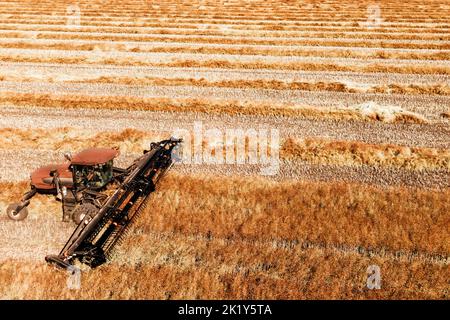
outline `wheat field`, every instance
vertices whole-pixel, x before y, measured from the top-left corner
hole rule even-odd
[[[0,299],[450,299],[450,4],[444,0],[369,1],[257,0],[133,0],[54,0],[4,0],[0,12]],[[44,263],[45,255],[58,253],[75,226],[61,221],[61,205],[50,195],[37,195],[30,204],[28,219],[18,222],[9,220],[5,212],[9,203],[15,202],[29,189],[29,173],[43,164],[62,162],[65,151],[77,152],[89,147],[116,147],[121,151],[115,165],[126,167],[153,141],[164,139],[183,128],[191,138],[199,122],[204,132],[253,129],[279,133],[279,150],[271,147],[266,153],[278,157],[279,167],[274,175],[263,175],[261,163],[234,164],[186,163],[176,164],[151,197],[148,208],[136,222],[110,262],[93,270],[81,265],[81,288],[68,287],[69,274]],[[379,266],[381,282],[379,290],[368,287],[368,267]],[[213,155],[237,155],[238,149],[214,148]],[[205,150],[215,144],[205,133],[198,143]],[[246,159],[251,156],[251,141],[246,139],[243,148]]]

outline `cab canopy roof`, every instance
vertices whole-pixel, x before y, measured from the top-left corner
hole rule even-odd
[[[114,149],[98,148],[90,148],[80,152],[73,156],[71,164],[76,165],[90,165],[103,164],[113,159],[119,155],[119,151]]]

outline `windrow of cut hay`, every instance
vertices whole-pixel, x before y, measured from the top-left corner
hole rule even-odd
[[[422,66],[413,64],[397,65],[385,65],[376,63],[367,65],[348,65],[338,64],[298,62],[290,63],[273,63],[257,61],[255,62],[246,62],[223,60],[175,60],[171,62],[161,63],[148,62],[130,58],[124,58],[90,57],[87,51],[86,57],[45,57],[21,55],[0,55],[0,61],[5,62],[59,63],[64,64],[85,64],[102,65],[100,64],[123,66],[139,66],[162,67],[204,68],[241,69],[258,70],[262,69],[275,70],[314,71],[328,71],[380,73],[423,74],[435,74],[450,75],[450,68],[445,66],[434,66],[428,65]]]
[[[160,28],[145,29],[141,28],[133,29],[129,30],[121,28],[113,28],[109,27],[100,29],[96,27],[77,28],[80,34],[86,34],[99,32],[110,33],[122,35],[125,33],[136,34],[151,34],[155,36],[161,35],[212,36],[223,37],[227,36],[252,37],[287,38],[293,38],[297,37],[302,38],[347,39],[348,38],[355,39],[386,40],[417,40],[440,41],[446,41],[450,40],[450,36],[445,33],[440,34],[432,33],[427,33],[423,34],[417,33],[390,33],[386,34],[382,33],[365,31],[359,32],[350,32],[350,33],[335,31],[328,32],[316,31],[292,31],[288,32],[261,30],[246,30],[232,29],[224,30],[219,28],[215,29],[202,29]],[[67,26],[48,26],[44,25],[38,26],[17,25],[13,26],[1,26],[1,30],[28,31],[35,31],[68,32]]]
[[[417,85],[413,84],[407,85],[395,84],[391,84],[380,86],[375,86],[364,89],[350,87],[344,83],[338,82],[314,82],[316,83],[295,81],[290,82],[275,80],[239,80],[217,81],[209,81],[205,79],[181,78],[162,78],[148,77],[142,78],[120,77],[100,77],[98,78],[84,80],[85,83],[109,83],[133,85],[140,85],[183,86],[187,85],[201,87],[247,88],[260,89],[287,90],[322,91],[353,93],[359,92],[376,93],[385,93],[415,95],[442,95],[446,96],[450,95],[450,88],[447,84],[424,85]],[[2,80],[8,80],[7,77]]]
[[[85,108],[96,109],[125,110],[160,111],[177,112],[195,112],[211,114],[250,115],[275,116],[298,117],[312,119],[318,119],[364,121],[377,121],[395,123],[413,123],[424,124],[428,122],[423,116],[397,108],[384,107],[373,104],[343,108],[332,107],[326,108],[288,104],[264,103],[259,103],[235,100],[231,101],[223,100],[191,99],[147,98],[139,98],[118,96],[114,97],[86,96],[66,96],[47,94],[22,94],[4,92],[0,98],[0,103],[18,106],[34,106],[46,108],[66,108],[81,109]]]
[[[346,39],[334,40],[327,38],[318,40],[307,39],[285,40],[279,39],[275,40],[263,39],[259,40],[236,36],[237,37],[203,37],[199,35],[195,37],[171,37],[168,35],[163,37],[155,35],[153,36],[137,36],[117,35],[70,34],[56,33],[38,33],[35,39],[84,40],[93,40],[124,41],[131,40],[139,42],[172,42],[195,43],[235,44],[270,45],[312,46],[326,46],[349,47],[386,48],[401,48],[445,50],[450,50],[450,44],[445,42],[413,43],[407,41],[401,42],[402,40],[391,42],[380,40],[372,39],[372,41],[363,41],[351,38]],[[2,34],[2,37],[20,38],[25,36],[24,33],[16,32],[11,34],[6,33]]]
[[[314,163],[325,164],[356,165],[393,166],[416,170],[437,169],[441,169],[450,170],[450,149],[418,148],[385,144],[368,144],[357,141],[339,141],[327,139],[313,138],[297,139],[289,137],[282,147],[281,156],[290,159],[300,159]]]
[[[300,23],[285,21],[278,21],[277,23],[260,21],[253,22],[244,20],[237,22],[210,20],[201,19],[201,22],[187,19],[169,20],[161,19],[155,22],[155,19],[143,18],[138,19],[132,22],[126,21],[117,21],[117,19],[95,17],[91,17],[91,19],[83,21],[82,27],[95,27],[115,29],[119,28],[124,31],[131,32],[137,28],[171,28],[205,30],[222,30],[226,27],[228,30],[283,31],[301,31],[344,32],[367,32],[367,28],[359,23],[341,23],[334,21],[332,23],[308,21]],[[392,22],[388,25],[383,25],[375,30],[379,33],[387,34],[396,33],[411,33],[420,34],[441,33],[446,31],[446,27],[437,25],[418,26],[411,23],[410,25],[398,24]],[[32,24],[44,25],[49,26],[62,25],[66,23],[66,19],[63,17],[52,16],[43,18],[41,15],[24,17],[20,15],[12,15],[6,20],[0,20],[2,24],[19,24],[23,25]]]
[[[419,52],[383,51],[382,49],[368,52],[363,52],[353,48],[343,49],[324,50],[316,49],[279,49],[275,48],[267,49],[262,49],[255,47],[212,47],[160,46],[150,47],[135,45],[123,44],[119,42],[106,44],[102,42],[94,43],[69,43],[65,42],[49,43],[36,43],[32,40],[29,42],[24,41],[18,42],[6,42],[4,40],[0,43],[0,47],[6,48],[27,49],[54,50],[76,50],[89,51],[100,50],[105,52],[109,51],[151,53],[189,53],[212,54],[277,56],[308,57],[350,58],[365,59],[396,59],[419,60],[450,60],[450,53],[443,51],[427,53],[428,52]]]
[[[318,26],[303,24],[302,28],[294,26],[284,25],[253,25],[234,23],[219,25],[209,24],[209,21],[203,21],[203,25],[186,23],[181,20],[179,24],[167,20],[154,23],[150,22],[137,22],[134,24],[119,24],[95,19],[85,22],[75,30],[82,32],[96,32],[142,34],[171,34],[185,35],[189,34],[206,35],[228,35],[237,34],[245,36],[253,36],[258,35],[270,37],[293,37],[346,38],[350,35],[355,35],[357,39],[362,37],[362,35],[368,35],[370,39],[426,40],[448,40],[444,29],[430,27],[424,28],[418,28],[407,26],[387,27],[381,27],[374,30],[369,30],[364,27],[359,27],[344,25],[337,27],[333,25],[327,26]],[[36,17],[29,20],[14,19],[9,19],[5,21],[0,21],[0,29],[5,30],[30,31],[28,30],[41,31],[64,32],[76,29],[64,25],[64,19],[57,24],[55,20],[44,23]]]
[[[126,18],[141,17],[144,9],[151,17],[158,18],[170,16],[203,19],[213,18],[217,19],[258,21],[266,19],[268,21],[314,21],[333,22],[338,10],[337,16],[343,21],[363,21],[366,17],[365,6],[357,8],[347,8],[334,3],[330,4],[326,3],[319,4],[314,8],[291,5],[278,7],[280,4],[256,2],[254,10],[249,11],[245,3],[225,3],[220,1],[214,4],[197,2],[197,4],[189,3],[184,4],[176,3],[167,6],[158,4],[157,6],[143,5],[120,4],[122,8],[121,12],[117,12],[116,7],[106,5],[101,12],[92,7],[92,4],[80,3],[83,9],[89,17],[101,19],[110,19],[118,17]],[[386,19],[398,21],[419,21],[428,22],[431,17],[435,21],[445,20],[446,16],[438,7],[418,13],[407,6],[393,6],[383,3]],[[18,8],[23,9],[25,13],[33,15],[54,13],[62,16],[65,12],[65,4],[56,4],[50,5],[44,2],[41,6],[31,6],[26,7],[20,4],[3,9],[6,13],[15,12]]]

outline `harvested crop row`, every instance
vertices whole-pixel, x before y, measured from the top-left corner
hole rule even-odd
[[[396,84],[388,84],[390,85],[377,86],[368,90],[368,92],[382,93],[384,94],[388,93],[397,94],[422,94],[431,95],[435,94],[440,95],[449,95],[450,91],[448,86],[444,85],[443,86],[439,85],[430,86],[410,85],[404,86]]]
[[[450,87],[446,85],[432,85],[428,86],[422,85],[406,85],[390,84],[382,86],[375,86],[364,89],[356,88],[352,88],[343,83],[337,82],[319,82],[315,83],[301,82],[289,82],[273,80],[268,81],[260,80],[208,81],[204,79],[191,79],[175,78],[171,79],[161,78],[132,78],[126,77],[122,78],[100,77],[100,78],[81,80],[85,83],[109,83],[133,85],[142,85],[181,86],[188,85],[200,87],[248,88],[283,90],[327,91],[353,93],[359,92],[404,94],[415,95],[419,94],[432,95],[439,95],[450,96]],[[19,80],[12,77],[5,77],[0,75],[0,81],[16,81]],[[18,78],[22,81],[34,81],[38,79],[22,79]]]
[[[23,39],[27,38],[36,39],[63,40],[86,40],[97,41],[101,40],[108,41],[127,41],[132,40],[138,42],[173,42],[196,43],[223,44],[260,45],[319,46],[354,47],[379,48],[392,48],[442,50],[450,50],[450,45],[443,41],[436,41],[432,42],[423,40],[410,40],[406,42],[399,40],[373,40],[361,41],[357,39],[348,38],[344,38],[337,40],[330,40],[326,38],[293,38],[282,40],[277,38],[257,37],[223,36],[209,36],[193,35],[189,36],[179,35],[169,35],[159,34],[149,35],[123,34],[99,33],[81,34],[74,31],[61,32],[27,31],[11,32],[13,31],[0,31],[1,38],[14,38]]]
[[[64,59],[85,59],[92,63],[106,61],[117,61],[121,63],[124,61],[131,61],[132,63],[149,64],[159,64],[174,63],[180,61],[197,61],[201,62],[216,61],[224,61],[228,63],[235,64],[251,65],[253,63],[264,65],[277,65],[288,66],[316,65],[336,66],[342,68],[357,68],[361,69],[368,68],[375,66],[381,66],[386,68],[395,67],[411,67],[417,64],[417,60],[408,60],[388,59],[384,58],[378,59],[331,58],[296,56],[266,56],[244,55],[211,54],[193,53],[142,52],[118,51],[102,51],[100,46],[91,51],[46,50],[33,50],[9,48],[2,49],[2,57],[20,58],[21,57],[27,58]],[[420,60],[420,66],[424,68],[450,68],[450,64],[449,60]]]
[[[17,55],[13,56],[7,55],[0,55],[0,61],[5,62],[55,63],[76,64],[102,64],[122,66],[142,66],[165,67],[202,68],[244,69],[249,69],[253,70],[260,69],[283,70],[304,71],[330,71],[353,72],[367,72],[372,73],[377,72],[411,74],[435,74],[450,75],[450,68],[443,66],[435,66],[429,65],[425,66],[415,65],[390,65],[372,64],[360,66],[343,65],[322,63],[275,63],[253,62],[245,62],[222,60],[177,60],[173,62],[163,63],[153,63],[140,60],[126,59],[117,59],[96,57],[92,58],[88,56],[84,57],[37,57],[22,55]]]
[[[368,144],[356,141],[338,141],[327,139],[307,138],[302,140],[290,138],[281,146],[281,156],[290,159],[301,159],[308,162],[324,164],[355,165],[360,165],[362,164],[380,166],[396,166],[411,169],[445,169],[450,170],[450,149],[413,148],[400,146],[381,144]]]
[[[14,106],[12,102],[4,103],[1,108],[2,115],[0,122],[1,128],[10,128],[12,122],[16,128],[40,129],[45,128],[49,130],[63,127],[78,128],[91,132],[93,128],[117,132],[132,128],[140,131],[159,130],[172,134],[176,129],[183,128],[190,129],[196,121],[200,121],[214,128],[226,131],[228,129],[270,127],[280,131],[280,136],[295,137],[325,137],[336,140],[362,141],[369,144],[392,144],[413,147],[428,147],[444,149],[449,149],[450,145],[448,137],[448,124],[443,122],[428,124],[420,124],[420,118],[417,114],[413,122],[413,114],[400,110],[393,110],[385,106],[378,106],[374,104],[364,104],[360,106],[353,106],[340,111],[350,111],[372,121],[333,121],[343,118],[323,118],[311,119],[299,117],[287,117],[256,115],[242,115],[234,116],[226,113],[214,114],[195,112],[138,111],[111,104],[103,109],[91,107],[79,108],[75,102],[73,107],[62,108],[55,105],[41,106],[23,101],[21,105]],[[219,105],[249,105],[255,107],[264,107],[264,104],[241,103],[230,101],[214,101]],[[49,96],[54,100],[69,99],[69,97]],[[182,104],[188,101],[172,100],[174,104]],[[198,100],[199,103],[212,103],[206,100]],[[408,119],[415,125],[404,123]],[[322,111],[330,111],[329,107]],[[13,99],[18,98],[13,94]]]
[[[276,25],[263,27],[253,26],[227,25],[209,25],[206,23],[203,25],[193,24],[153,23],[145,23],[139,22],[132,25],[122,25],[101,23],[97,24],[90,21],[75,27],[81,32],[97,32],[101,31],[111,33],[131,33],[135,34],[148,33],[153,30],[166,33],[181,34],[188,31],[192,32],[196,31],[205,32],[205,34],[217,32],[237,32],[248,35],[259,34],[270,36],[284,36],[295,35],[293,36],[305,35],[307,32],[311,34],[320,34],[324,37],[335,35],[342,37],[350,35],[370,35],[374,37],[378,35],[391,39],[395,39],[397,35],[401,37],[404,36],[421,36],[437,38],[437,40],[445,40],[439,37],[447,36],[446,29],[432,28],[377,28],[376,31],[369,31],[363,27],[352,27],[344,26],[340,28],[332,27],[306,26],[301,28],[291,27],[285,27]],[[45,31],[69,31],[74,28],[66,25],[64,20],[59,21],[49,21],[49,23],[39,23],[44,21],[7,19],[7,21],[0,22],[0,29],[5,30],[22,30]]]
[[[12,42],[5,42],[0,40],[0,47],[5,48],[52,50],[75,50],[90,51],[99,50],[107,52],[109,51],[151,53],[149,52],[184,53],[217,54],[238,55],[286,56],[319,57],[342,58],[373,59],[392,59],[415,60],[450,60],[450,52],[443,51],[427,53],[423,52],[403,52],[399,51],[395,52],[383,50],[369,51],[365,52],[361,51],[356,48],[325,50],[317,49],[281,49],[276,48],[266,49],[260,49],[256,47],[213,47],[201,46],[197,47],[179,46],[162,46],[134,45],[115,43],[105,43],[101,42],[97,43],[69,43],[65,42],[53,43],[36,43],[36,40]]]
[[[311,39],[285,40],[278,39],[274,40],[269,40],[261,38],[261,40],[237,37],[206,37],[202,36],[184,37],[156,36],[144,36],[131,34],[129,35],[100,35],[92,35],[73,33],[68,33],[34,32],[36,39],[51,39],[68,40],[75,39],[120,41],[129,40],[145,42],[171,42],[176,41],[188,43],[197,43],[201,42],[206,43],[229,44],[244,44],[267,45],[297,45],[320,46],[344,46],[351,47],[356,46],[360,47],[393,48],[439,49],[440,50],[450,50],[450,45],[444,42],[434,42],[416,43],[412,40],[407,42],[383,40],[379,41],[374,40],[362,41],[349,38],[337,40],[319,39],[309,40]],[[27,37],[26,31],[11,33],[1,33],[1,37]]]
[[[146,8],[145,10],[152,18],[165,18],[169,16],[173,16],[177,18],[192,19],[210,19],[214,18],[220,20],[236,21],[236,20],[259,21],[263,20],[275,22],[292,21],[309,21],[334,22],[333,18],[338,18],[342,21],[350,22],[363,22],[367,21],[367,15],[363,10],[355,14],[333,13],[333,15],[327,13],[307,16],[303,13],[295,14],[291,12],[262,12],[258,13],[257,11],[249,13],[248,9],[242,12],[228,8],[224,9],[218,8],[212,8],[209,10],[231,10],[230,14],[225,14],[224,11],[212,13],[206,10],[199,10],[195,7],[194,10],[184,9],[182,16],[178,11],[166,12],[159,10],[153,11]],[[396,13],[392,15],[385,11],[384,21],[389,22],[393,21],[398,22],[429,22],[431,18],[433,22],[447,22],[447,16],[441,12],[437,12],[434,14],[430,14],[425,19],[423,13],[419,15],[415,12],[403,15]],[[128,12],[124,10],[117,12],[104,12],[100,13],[96,10],[90,10],[84,6],[82,9],[86,18],[97,18],[103,20],[110,20],[114,18],[132,18],[143,17],[142,10]],[[25,7],[20,7],[24,15],[36,16],[41,15],[46,15],[65,16],[64,6],[59,12],[53,8],[38,10],[29,10]],[[13,10],[3,10],[0,14],[12,14],[17,13]]]
[[[103,9],[100,13],[95,4],[79,2],[84,11],[93,16],[104,17],[115,17],[118,13],[122,13],[122,17],[135,16],[145,10],[150,13],[150,16],[178,14],[182,16],[202,15],[209,16],[213,13],[219,18],[222,16],[241,17],[245,15],[258,17],[270,14],[277,18],[297,17],[310,18],[313,20],[318,20],[322,17],[330,17],[330,10],[334,9],[338,12],[332,12],[342,17],[350,17],[355,16],[363,18],[366,17],[366,6],[362,5],[357,8],[350,8],[340,5],[331,5],[323,3],[315,7],[307,3],[285,6],[279,3],[255,1],[241,3],[231,2],[224,3],[219,1],[213,4],[208,4],[199,2],[196,4],[192,3],[181,3],[170,5],[152,5],[148,4],[142,5],[122,4],[118,10],[118,5],[104,4],[96,4]],[[386,13],[387,17],[400,19],[410,17],[435,18],[439,13],[443,18],[445,16],[438,4],[433,8],[428,7],[421,11],[413,10],[414,6],[394,6],[383,3],[383,8]],[[38,14],[53,13],[56,15],[64,15],[68,3],[56,3],[48,4],[44,3],[38,6],[26,3],[29,5],[21,4],[12,4],[12,6],[2,8],[2,12],[7,13],[17,13],[15,9],[22,8],[24,13],[29,14]]]
[[[49,108],[70,108],[81,109],[85,108],[98,109],[109,109],[180,112],[197,112],[213,114],[248,115],[283,116],[299,117],[313,119],[348,120],[393,122],[398,123],[426,123],[425,119],[419,115],[410,112],[382,110],[372,106],[363,109],[353,108],[320,108],[281,104],[259,104],[237,101],[210,101],[198,99],[143,99],[127,97],[116,97],[66,96],[30,94],[4,93],[0,98],[0,103],[11,103],[17,106],[27,106],[31,105]]]
[[[313,164],[303,161],[280,159],[278,168],[274,175],[269,176],[268,180],[279,181],[285,181],[289,180],[318,182],[323,183],[340,183],[361,184],[384,188],[395,187],[417,188],[433,190],[448,190],[450,186],[449,182],[450,175],[448,171],[443,169],[418,171],[389,166],[384,167],[363,165],[353,166],[342,166],[331,164]],[[17,150],[0,150],[0,170],[5,173],[0,176],[0,181],[11,182],[22,182],[29,179],[29,173],[42,166],[52,163],[60,163],[64,160],[63,153],[69,150],[33,152],[34,158],[29,158],[29,151]],[[243,165],[229,164],[215,165],[207,164],[199,165],[184,163],[174,167],[172,172],[187,175],[233,176],[248,177],[260,176],[262,171],[270,167],[270,165],[255,165],[247,164]],[[143,152],[122,154],[116,159],[116,165],[120,167],[126,167]],[[5,210],[8,203],[0,204],[0,210]],[[148,149],[148,144],[142,147]],[[170,136],[165,134],[164,138]]]
[[[179,42],[164,46],[159,46],[155,44],[141,44],[138,42],[117,42],[113,43],[102,41],[87,43],[68,40],[57,41],[51,40],[38,40],[34,39],[29,41],[18,39],[0,39],[0,47],[5,48],[55,50],[65,50],[90,51],[99,50],[103,51],[144,52],[192,53],[211,54],[279,56],[325,57],[336,58],[381,59],[425,60],[450,60],[450,52],[445,51],[427,52],[418,51],[412,52],[406,49],[406,52],[396,50],[392,51],[388,49],[370,50],[362,50],[363,48],[335,48],[293,49],[288,47],[258,48],[258,46],[239,46],[229,45],[221,46],[201,45],[203,44],[189,46],[185,44],[181,46]]]
[[[302,82],[313,83],[318,82],[333,83],[337,82],[346,84],[350,87],[363,89],[368,87],[383,86],[394,83],[403,83],[405,87],[412,83],[421,87],[428,87],[438,84],[445,84],[450,82],[450,77],[443,75],[433,75],[378,73],[330,72],[322,72],[266,70],[245,70],[239,69],[233,70],[225,69],[199,68],[149,67],[131,66],[125,67],[109,65],[92,65],[21,63],[5,63],[0,65],[0,74],[7,79],[33,79],[43,81],[80,81],[103,77],[110,78],[129,78],[131,74],[135,79],[150,78],[157,78],[174,79],[178,78],[189,79],[204,79],[209,82],[236,81],[242,80],[249,81],[278,81],[282,78],[284,82]]]
[[[303,17],[292,20],[284,19],[280,17],[267,16],[254,19],[250,19],[240,16],[221,16],[216,13],[208,15],[201,13],[194,15],[181,15],[176,12],[173,14],[166,15],[157,13],[151,16],[139,14],[134,16],[132,20],[138,20],[138,22],[155,22],[178,21],[201,24],[201,23],[216,24],[229,23],[267,25],[271,25],[275,24],[300,26],[301,25],[340,25],[358,27],[364,26],[367,21],[367,14],[347,20],[343,19],[336,21],[336,15],[333,13],[333,19],[323,19],[311,17]],[[421,19],[414,18],[410,19],[406,19],[399,17],[383,21],[382,27],[391,26],[417,26],[448,27],[447,20],[442,18],[430,19],[423,19],[423,15],[421,12]],[[44,17],[50,19],[48,20],[66,18],[66,12],[58,14],[52,10],[48,10],[39,14],[27,12],[25,7],[20,15],[15,12],[3,12],[3,14],[14,19],[27,18],[34,19]],[[105,22],[126,23],[130,21],[130,17],[125,17],[119,13],[117,14],[111,14],[107,16],[91,15],[84,15],[84,20]]]
[[[184,61],[177,61],[169,64],[166,66],[191,67],[202,67],[223,68],[260,69],[270,69],[293,70],[326,71],[366,72],[407,73],[432,74],[450,74],[450,69],[446,67],[421,66],[413,65],[396,66],[375,64],[363,66],[347,66],[334,64],[318,63],[281,63],[271,64],[258,62],[248,63],[244,63],[221,60],[200,61],[192,60],[186,60]]]
[[[126,28],[84,27],[75,28],[80,34],[84,34],[101,32],[108,33],[116,33],[122,35],[125,33],[135,34],[172,35],[186,35],[209,36],[229,36],[250,37],[255,36],[259,37],[280,38],[292,38],[296,37],[305,38],[343,39],[347,38],[358,39],[385,40],[418,40],[441,41],[446,41],[450,40],[450,36],[445,33],[419,34],[421,33],[392,33],[386,34],[378,32],[336,32],[306,31],[302,32],[296,31],[282,32],[278,31],[256,30],[238,30],[230,29],[226,30],[222,29],[200,29],[162,28],[144,28],[134,29]],[[5,25],[0,25],[0,31],[14,30],[17,31],[28,31],[39,32],[43,31],[60,32],[70,32],[74,29],[66,26],[59,26],[55,27],[30,25],[29,27],[22,25],[15,25],[11,26]]]
[[[276,115],[278,107],[293,106],[311,106],[324,110],[332,108],[346,109],[356,107],[359,113],[365,113],[366,108],[371,115],[373,107],[363,105],[374,104],[394,115],[408,111],[417,115],[416,120],[420,123],[424,122],[424,118],[432,120],[442,121],[440,114],[448,109],[449,97],[437,95],[403,95],[368,93],[352,93],[320,91],[254,89],[249,88],[245,89],[212,87],[178,86],[139,86],[103,83],[73,83],[69,85],[64,83],[38,82],[29,82],[24,85],[20,82],[14,82],[2,81],[0,85],[0,91],[4,93],[31,94],[44,95],[50,93],[61,97],[82,96],[108,98],[116,98],[131,96],[136,99],[150,99],[163,100],[168,98],[183,102],[203,100],[225,101],[233,106],[226,114],[254,114],[254,111],[248,109],[242,110],[233,107],[242,103],[249,105],[246,101],[253,101],[254,105],[273,105],[268,111],[256,114]],[[157,111],[176,111],[180,112],[191,111],[180,108],[176,110],[168,109],[167,105],[156,107]],[[198,112],[214,114],[220,114],[220,110],[208,112],[197,107]],[[295,115],[295,111],[290,113]]]
[[[375,65],[381,65],[387,67],[397,66],[404,67],[408,67],[417,64],[417,60],[379,59],[371,59],[337,58],[306,57],[300,56],[266,56],[244,55],[211,54],[193,53],[142,52],[118,51],[102,51],[100,46],[91,51],[46,50],[33,50],[9,48],[2,49],[2,56],[8,57],[53,58],[58,59],[65,58],[86,59],[92,62],[107,60],[130,61],[138,63],[150,63],[157,64],[174,62],[179,61],[226,61],[230,63],[236,63],[247,64],[256,63],[272,65],[320,64],[333,65],[344,67],[366,68]],[[420,60],[420,67],[450,68],[450,63],[448,60],[439,61],[433,60]]]
[[[94,3],[87,3],[83,1],[78,2],[87,12],[100,15],[104,13],[109,17],[121,12],[125,15],[131,15],[146,10],[154,14],[160,13],[164,14],[179,13],[185,14],[200,13],[209,14],[212,12],[219,12],[223,14],[231,13],[240,16],[243,14],[256,13],[262,15],[270,13],[279,16],[283,14],[303,16],[309,16],[313,18],[330,15],[330,9],[342,9],[335,13],[343,16],[356,15],[364,16],[366,7],[370,2],[361,3],[357,6],[348,7],[346,3],[340,4],[335,2],[329,3],[319,3],[315,4],[307,3],[298,4],[294,3],[284,3],[269,1],[220,1],[213,3],[206,1],[172,2],[174,3],[122,3],[120,10],[115,2],[108,3],[100,1]],[[45,3],[47,2],[36,4],[32,2],[27,6],[19,3],[12,4],[12,6],[3,8],[5,10],[15,8],[24,8],[25,12],[53,12],[61,14],[65,13],[66,2]],[[415,16],[419,16],[415,6],[408,0],[407,5],[395,4],[389,4],[383,1],[383,6],[388,16],[403,17],[401,16],[409,17],[409,13]],[[424,3],[417,3],[422,9],[420,13],[422,17],[433,17],[432,14],[442,14],[442,6],[446,6],[444,0],[442,4],[435,2],[426,6],[420,6]],[[105,10],[99,14],[98,9],[100,7]]]
[[[366,0],[356,3],[349,1],[340,2],[338,1],[329,1],[322,3],[305,3],[301,7],[294,1],[283,1],[283,2],[272,0],[265,1],[259,0],[253,0],[249,1],[239,0],[220,1],[216,2],[208,0],[194,0],[187,2],[180,2],[175,0],[171,0],[161,3],[153,0],[148,2],[135,2],[114,0],[112,1],[99,0],[93,4],[88,1],[79,1],[80,4],[87,7],[91,5],[109,8],[112,11],[118,11],[117,4],[121,4],[125,8],[144,8],[157,10],[155,11],[172,9],[177,11],[181,8],[191,8],[199,10],[204,10],[212,8],[236,8],[247,11],[253,7],[261,9],[287,11],[291,12],[294,9],[310,12],[328,12],[328,9],[341,7],[347,11],[364,11],[367,4],[372,3],[368,0]],[[381,0],[382,4],[387,8],[394,9],[402,9],[406,11],[412,11],[416,6],[424,10],[424,12],[430,12],[439,11],[441,5],[445,5],[445,0],[433,1],[426,5],[422,2],[415,0],[411,0],[407,2],[398,2],[391,0]],[[45,1],[31,0],[31,7],[36,9],[51,8],[55,6],[59,6],[63,9],[67,2],[62,0],[53,1],[43,0]],[[18,1],[19,6],[23,1]]]
[[[150,27],[157,28],[183,28],[209,30],[214,30],[224,28],[235,30],[291,31],[320,31],[325,32],[329,31],[352,32],[365,32],[367,28],[356,23],[356,25],[343,24],[338,26],[334,24],[330,25],[325,25],[314,23],[310,24],[292,25],[283,25],[282,23],[272,24],[248,24],[244,23],[222,24],[215,24],[214,20],[208,21],[203,21],[201,25],[197,23],[189,23],[181,21],[175,22],[167,20],[156,22],[148,22],[144,19],[138,19],[133,22],[97,21],[96,19],[88,20],[82,22],[82,26],[91,27],[99,27],[122,28],[125,30],[128,28],[146,28]],[[383,33],[403,33],[401,32],[424,34],[445,32],[447,29],[443,27],[432,27],[428,26],[418,27],[410,27],[402,25],[384,25],[376,30]],[[49,16],[44,19],[42,17],[34,18],[30,17],[26,19],[9,17],[7,20],[0,19],[2,24],[26,24],[59,26],[67,23],[65,17],[59,18],[53,16]]]

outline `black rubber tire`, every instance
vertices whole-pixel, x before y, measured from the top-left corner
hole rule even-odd
[[[20,221],[25,219],[28,215],[28,211],[27,207],[22,208],[19,212],[16,212],[16,210],[19,206],[19,204],[17,203],[12,203],[14,204],[10,204],[7,208],[7,214],[10,219],[16,221]]]
[[[77,225],[81,223],[85,216],[89,216],[93,217],[98,211],[97,207],[91,203],[85,203],[81,204],[77,204],[73,210],[71,214],[72,214],[72,219]]]

